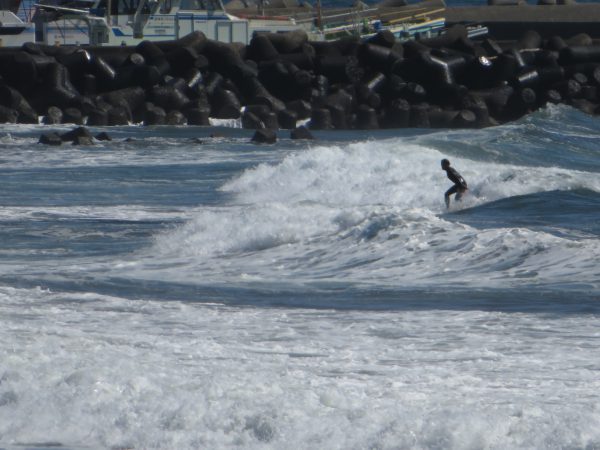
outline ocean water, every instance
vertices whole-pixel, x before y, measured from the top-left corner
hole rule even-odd
[[[106,127],[113,140],[90,146],[44,147],[36,143],[42,126],[0,125],[0,449],[153,449],[599,449],[600,437],[600,122],[566,106],[552,106],[512,124],[481,130],[315,131],[316,141],[291,141],[283,130],[276,146],[250,144],[251,132],[226,122],[214,127]],[[448,157],[472,188],[463,201],[446,211],[442,194],[451,185],[438,163]]]

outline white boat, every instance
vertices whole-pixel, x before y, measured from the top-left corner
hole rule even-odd
[[[208,39],[224,42],[240,42],[246,44],[250,41],[254,32],[260,31],[281,32],[295,30],[302,27],[292,17],[275,17],[241,18],[227,13],[221,0],[78,0],[68,3],[38,3],[30,6],[30,11],[24,11],[23,7],[16,13],[9,10],[0,10],[0,46],[10,47],[19,46],[27,42],[35,42],[50,45],[135,45],[144,40],[160,41],[177,39],[195,31],[202,31]]]
[[[9,10],[0,10],[0,46],[7,46],[12,47],[21,45],[25,42],[31,41],[31,42],[35,41],[35,26],[30,22],[26,22],[20,18],[13,12]]]
[[[310,10],[297,14],[260,14],[260,8],[249,14],[249,10],[236,10],[234,14],[227,13],[222,0],[42,0],[43,3],[33,3],[34,0],[20,0],[18,8],[0,10],[0,47],[15,47],[27,42],[34,42],[49,45],[82,45],[133,46],[144,40],[156,41],[175,40],[195,31],[201,31],[211,40],[248,44],[255,32],[283,32],[301,29],[307,32],[310,40],[331,40],[350,35],[358,35],[365,39],[382,30],[390,30],[400,40],[436,35],[444,29],[444,18],[440,16],[445,10],[444,0],[432,0],[390,11],[377,8],[348,9],[324,15],[319,10],[317,17]],[[262,4],[265,0],[253,0]]]

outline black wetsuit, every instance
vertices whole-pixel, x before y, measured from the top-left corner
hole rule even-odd
[[[451,188],[447,190],[445,194],[446,204],[449,205],[449,195],[456,194],[455,200],[460,201],[463,193],[468,189],[467,183],[463,177],[452,167],[449,167],[445,169],[447,173],[447,177],[455,184]]]

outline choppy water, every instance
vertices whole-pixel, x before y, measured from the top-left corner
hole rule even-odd
[[[274,147],[250,144],[251,132],[235,128],[163,127],[106,129],[115,140],[90,147],[43,147],[36,143],[42,127],[0,125],[0,448],[214,448],[385,449],[398,448],[591,449],[600,447],[600,288],[600,121],[563,106],[543,110],[517,123],[484,130],[401,130],[370,132],[316,132],[316,142],[290,141],[284,131]],[[447,213],[442,194],[451,184],[438,164],[446,156],[468,181],[472,193]]]

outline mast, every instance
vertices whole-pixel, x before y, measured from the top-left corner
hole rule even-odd
[[[143,10],[148,0],[140,0],[140,1],[134,14],[132,21],[133,34],[134,38],[140,39],[143,38],[144,32],[144,27],[147,21],[147,17],[144,17]]]
[[[317,26],[320,31],[323,31],[322,12],[321,4],[321,0],[316,0],[317,16]]]

